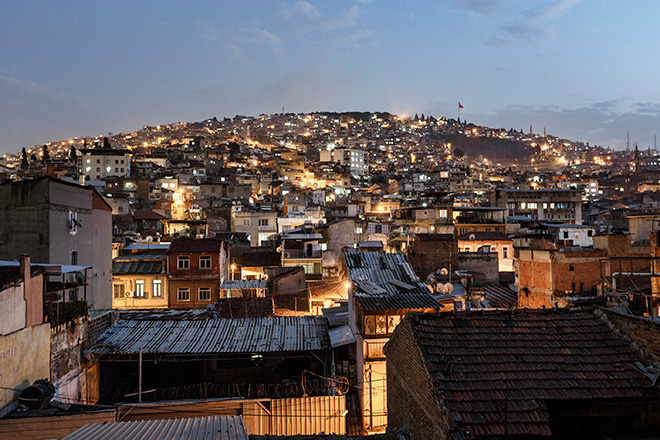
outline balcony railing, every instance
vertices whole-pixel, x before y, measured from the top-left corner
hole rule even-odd
[[[322,258],[322,252],[319,250],[310,251],[304,250],[290,250],[284,249],[282,253],[283,253],[283,258],[287,259],[291,259],[293,258],[297,259],[318,258]]]

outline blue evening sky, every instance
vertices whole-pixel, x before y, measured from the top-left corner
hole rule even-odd
[[[461,116],[474,123],[498,127],[543,131],[544,125],[550,134],[618,148],[625,148],[626,130],[641,149],[653,145],[653,137],[660,129],[659,42],[660,5],[656,1],[568,0],[457,0],[435,1],[410,0],[254,1],[55,1],[3,0],[0,9],[0,153],[19,151],[21,147],[74,137],[133,131],[142,126],[244,114],[321,111],[374,111],[456,117],[458,101],[464,105]]]

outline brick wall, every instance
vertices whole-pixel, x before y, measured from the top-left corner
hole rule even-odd
[[[397,327],[393,335],[384,350],[387,358],[387,389],[388,411],[388,429],[402,430],[410,432],[415,440],[423,440],[444,439],[448,438],[449,426],[438,401],[428,372],[425,367],[421,352],[414,338],[412,329],[408,320],[404,319]]]

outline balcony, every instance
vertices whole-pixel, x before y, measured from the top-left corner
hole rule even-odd
[[[322,258],[322,252],[319,250],[311,250],[289,249],[284,249],[282,253],[284,259],[309,259]]]

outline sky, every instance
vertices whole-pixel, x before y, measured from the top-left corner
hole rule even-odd
[[[626,133],[630,131],[630,144],[645,148],[654,146],[654,137],[660,130],[660,31],[660,7],[655,0],[444,0],[220,1],[67,1],[3,0],[0,4],[0,154],[60,139],[133,131],[147,125],[267,113],[327,111],[387,111],[401,115],[421,114],[456,118],[460,101],[462,119],[481,125],[543,132],[545,126],[549,134],[619,149],[626,147]]]

